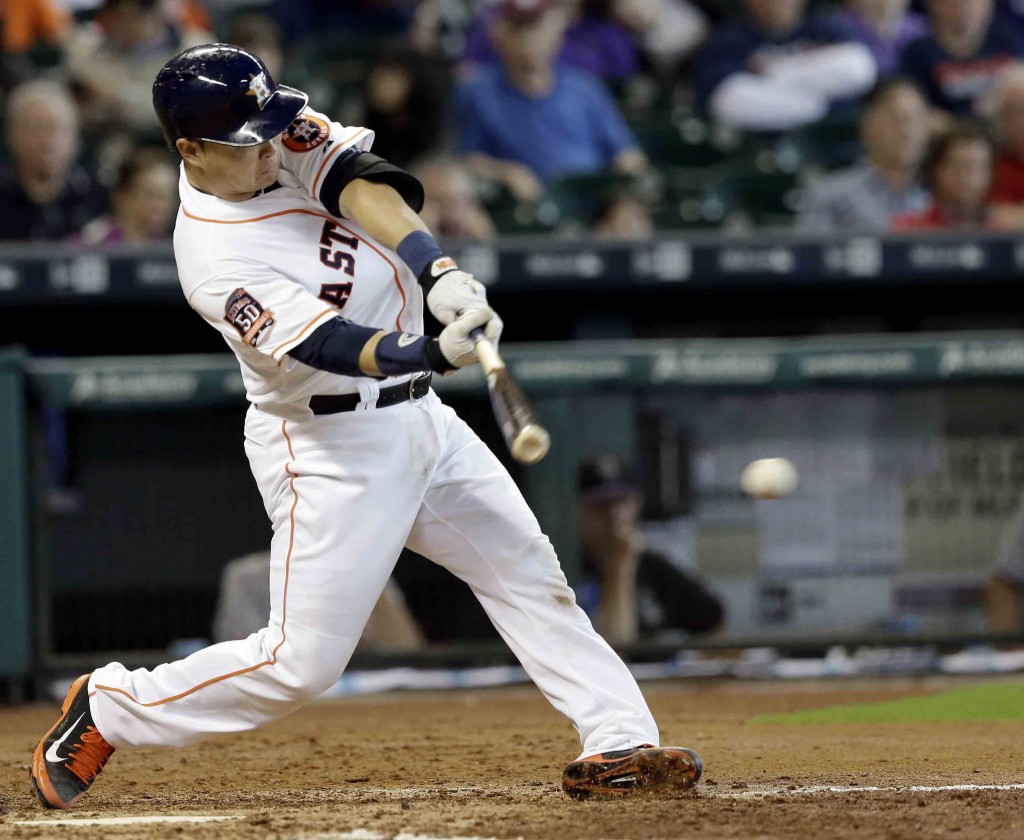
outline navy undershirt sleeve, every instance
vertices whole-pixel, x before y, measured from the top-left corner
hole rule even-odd
[[[288,352],[289,356],[311,367],[340,375],[353,376],[364,376],[359,367],[359,357],[365,344],[380,330],[356,324],[339,316],[317,328],[309,337]]]
[[[365,344],[381,330],[356,324],[338,316],[316,329],[307,339],[288,352],[289,356],[311,367],[340,375],[353,376],[367,376],[359,367],[359,358]],[[384,376],[390,376],[431,370],[442,373],[454,369],[440,351],[438,339],[392,332],[381,337],[375,350],[375,363]]]

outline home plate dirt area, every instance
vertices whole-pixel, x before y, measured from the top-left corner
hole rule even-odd
[[[0,837],[35,838],[295,838],[299,840],[373,840],[439,838],[833,838],[1024,838],[1024,710],[987,719],[820,722],[757,720],[758,716],[920,697],[932,708],[930,696],[988,684],[977,679],[923,678],[789,682],[659,682],[643,686],[667,743],[691,746],[704,757],[705,776],[694,792],[668,797],[577,802],[560,792],[560,770],[579,753],[574,730],[532,687],[425,693],[399,693],[319,702],[259,732],[225,736],[182,750],[117,751],[87,796],[70,812],[44,811],[31,793],[28,774],[31,749],[57,716],[56,703],[0,710]]]

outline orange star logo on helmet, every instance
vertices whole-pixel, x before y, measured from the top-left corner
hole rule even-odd
[[[273,94],[269,86],[266,72],[263,71],[256,75],[250,74],[249,89],[246,95],[256,96],[259,109],[262,110]]]

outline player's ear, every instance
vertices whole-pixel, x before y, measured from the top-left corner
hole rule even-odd
[[[201,142],[190,138],[180,138],[175,141],[176,149],[186,163],[196,163],[202,151],[202,146]]]

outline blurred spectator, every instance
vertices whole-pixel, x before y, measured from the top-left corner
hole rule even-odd
[[[990,201],[995,225],[1003,229],[1024,229],[1024,64],[1016,63],[1007,67],[998,80],[993,103],[994,119],[997,135],[1000,145],[1000,154],[996,164]]]
[[[635,241],[650,239],[654,235],[655,229],[651,211],[647,203],[635,192],[621,191],[610,197],[600,206],[591,224],[590,231],[595,238],[604,240]]]
[[[266,65],[272,78],[277,79],[281,78],[284,65],[284,42],[282,30],[273,17],[265,13],[257,12],[244,12],[234,18],[227,31],[226,42],[240,47],[260,57]]]
[[[361,123],[371,128],[375,134],[373,149],[375,153],[397,166],[405,167],[415,159],[437,148],[444,140],[446,105],[446,81],[443,67],[432,59],[404,46],[394,46],[383,50],[370,64],[364,78],[364,115]]]
[[[932,203],[929,209],[921,213],[898,216],[894,219],[893,230],[901,232],[933,230],[976,229],[993,225],[987,198],[991,189],[994,161],[994,146],[988,134],[980,127],[970,124],[959,124],[939,136],[934,142],[925,166],[925,181],[932,194]]]
[[[467,32],[474,17],[472,5],[461,0],[420,0],[417,5],[413,22],[408,33],[409,43],[421,53],[442,55],[447,61],[454,63],[459,60],[464,52]]]
[[[259,552],[229,560],[222,570],[212,630],[213,640],[219,642],[245,638],[266,626],[271,612],[270,593],[270,552]],[[424,636],[408,609],[401,591],[393,580],[389,580],[370,616],[360,640],[359,651],[408,652],[423,648],[425,644]]]
[[[92,221],[83,229],[80,240],[83,244],[95,244],[113,242],[143,242],[170,238],[172,224],[178,205],[178,171],[165,148],[140,148],[131,153],[120,166],[111,194],[112,212]]]
[[[625,472],[621,461],[613,456],[600,456],[581,462],[578,473],[578,523],[584,575],[576,588],[578,602],[610,644],[623,645],[670,630],[682,630],[691,633],[709,633],[723,624],[723,611],[720,601],[697,581],[676,568],[668,559],[647,549],[637,523],[642,503],[640,492]]]
[[[860,135],[868,157],[864,163],[822,179],[808,190],[797,223],[798,231],[818,233],[841,233],[847,231],[889,231],[896,215],[920,213],[929,206],[929,196],[920,181],[920,167],[928,145],[928,104],[915,84],[907,79],[891,78],[880,83],[869,97],[860,122]]]
[[[288,42],[310,36],[336,45],[346,41],[364,42],[376,39],[400,37],[408,32],[413,24],[419,0],[315,0],[256,0],[248,5],[264,5],[285,31]]]
[[[51,63],[59,59],[59,47],[68,31],[69,17],[60,3],[55,0],[3,0],[0,4],[0,91],[8,91],[21,82],[35,77],[38,73],[37,64],[41,47],[49,47],[53,54]]]
[[[501,56],[501,64],[479,67],[473,77],[461,83],[456,94],[455,122],[459,135],[459,146],[475,174],[504,183],[520,201],[534,201],[542,194],[542,182],[567,174],[595,173],[609,168],[631,175],[646,170],[646,160],[601,81],[574,68],[555,64],[567,20],[560,9],[541,6],[531,15],[512,14],[506,5],[503,12],[493,23],[492,38]]]
[[[746,14],[725,23],[712,34],[696,62],[696,90],[700,104],[718,121],[741,129],[759,131],[781,131],[812,123],[823,119],[838,102],[853,100],[871,88],[878,74],[870,49],[851,40],[847,30],[833,17],[806,13],[808,0],[745,0]]]
[[[880,76],[888,76],[897,73],[900,67],[902,50],[910,43],[925,35],[929,30],[927,18],[916,12],[908,11],[910,0],[846,0],[846,8],[839,18],[847,26],[855,39],[869,48],[874,56]]]
[[[927,0],[932,24],[932,33],[913,42],[904,51],[901,72],[917,81],[935,106],[955,114],[970,114],[981,99],[992,90],[996,78],[1001,69],[1016,57],[1024,56],[1024,39],[1011,27],[996,24],[993,18],[993,0]]]
[[[185,48],[214,40],[209,33],[182,26],[160,0],[106,0],[93,21],[80,27],[68,42],[67,71],[74,85],[80,90],[82,117],[87,131],[104,137],[123,129],[137,133],[158,135],[158,129],[152,105],[152,86],[154,78],[167,59]]]
[[[425,204],[419,215],[436,237],[462,238],[480,241],[493,239],[496,233],[493,222],[478,197],[471,178],[456,161],[445,156],[436,155],[419,160],[410,167],[410,172],[419,179],[425,189]]]
[[[1024,502],[1017,508],[1003,530],[995,558],[995,568],[989,579],[986,590],[986,610],[992,633],[1021,633],[1024,629]]]
[[[69,17],[62,4],[53,0],[5,0],[0,6],[0,45],[5,55],[28,52],[40,44],[58,44],[68,31]]]
[[[634,34],[648,63],[654,70],[666,74],[676,69],[681,62],[704,41],[709,32],[709,24],[703,13],[687,0],[612,0],[611,4],[616,18]]]
[[[25,83],[12,91],[6,102],[5,127],[10,161],[0,169],[0,239],[9,240],[63,239],[81,230],[84,225],[102,211],[105,205],[105,193],[95,180],[76,164],[79,147],[79,129],[76,106],[68,90],[56,82],[38,80]]]
[[[463,60],[469,64],[498,62],[501,49],[494,39],[495,23],[501,16],[513,21],[527,22],[546,10],[557,7],[568,15],[569,22],[559,49],[557,61],[608,80],[626,79],[638,71],[638,61],[636,47],[630,34],[621,24],[610,16],[612,3],[607,0],[501,0],[496,7],[485,10],[469,28]]]

